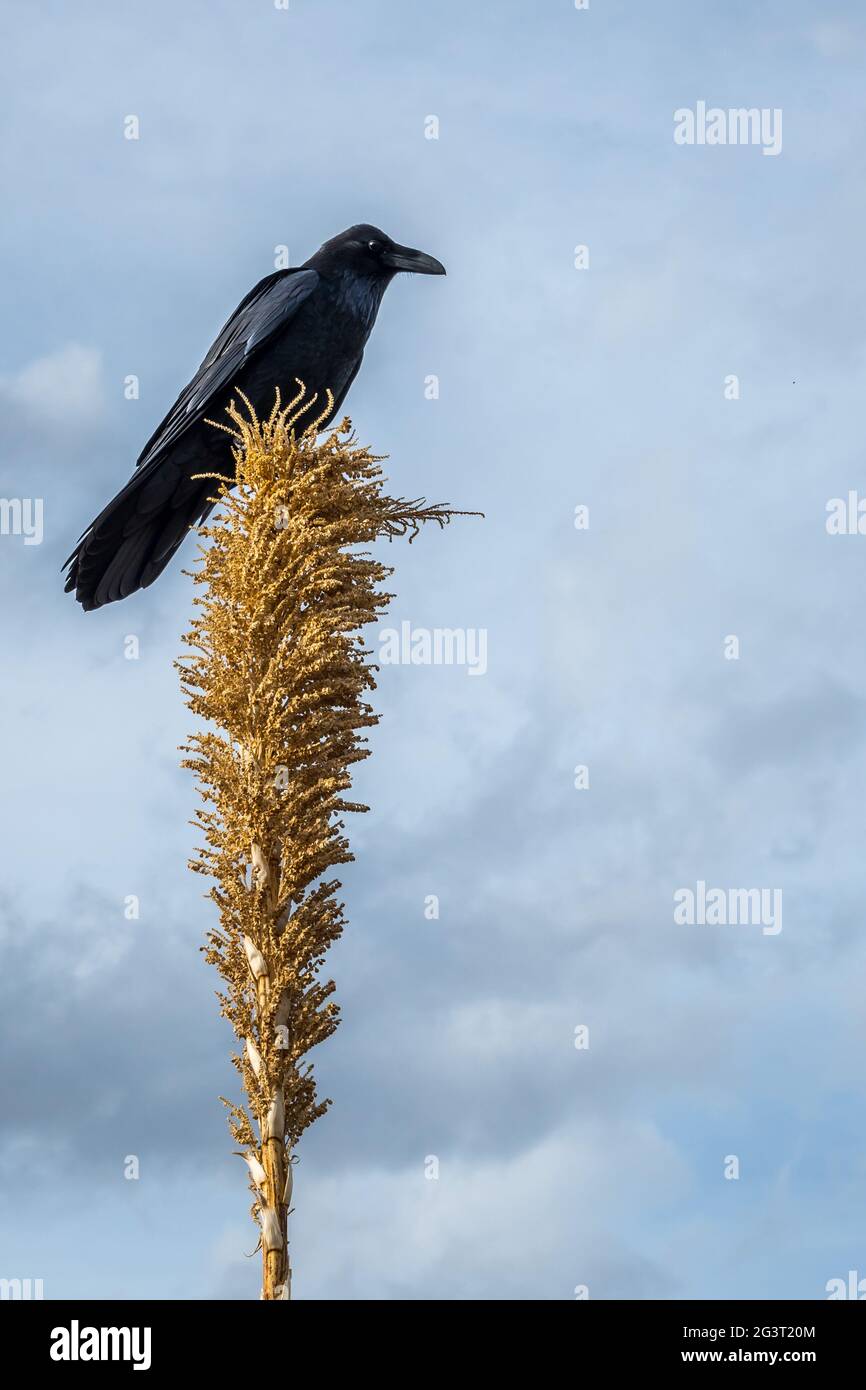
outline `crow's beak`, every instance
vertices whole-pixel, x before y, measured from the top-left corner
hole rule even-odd
[[[382,257],[384,264],[395,270],[419,274],[438,275],[446,274],[445,267],[435,258],[418,250],[394,244]]]

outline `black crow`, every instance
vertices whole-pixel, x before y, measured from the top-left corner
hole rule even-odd
[[[66,592],[73,591],[85,610],[95,609],[149,586],[164,569],[192,526],[202,522],[212,508],[213,480],[194,479],[193,475],[214,471],[233,478],[230,436],[204,423],[206,418],[221,419],[234,391],[243,391],[259,415],[269,414],[279,385],[284,402],[295,396],[297,379],[305,384],[308,400],[317,393],[310,420],[325,408],[328,389],[333,395],[332,421],[361,366],[364,350],[386,288],[397,271],[444,275],[442,263],[427,254],[397,244],[374,226],[361,223],[326,242],[301,268],[277,271],[261,280],[242,301],[213,343],[199,369],[143,449],[131,480],[93,521],[66,562]]]

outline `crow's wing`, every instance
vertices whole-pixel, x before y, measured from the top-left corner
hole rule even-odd
[[[256,355],[275,332],[285,326],[316,287],[320,278],[316,269],[305,269],[277,271],[264,278],[247,295],[226,323],[211,347],[194,378],[183,390],[172,408],[145,445],[137,462],[137,467],[146,466],[173,444],[193,425],[202,420],[217,398],[234,383],[240,369]]]

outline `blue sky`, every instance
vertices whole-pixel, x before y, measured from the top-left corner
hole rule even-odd
[[[303,1138],[292,1222],[293,1295],[303,1298],[571,1298],[580,1284],[595,1298],[823,1297],[827,1280],[866,1269],[863,778],[866,773],[866,538],[826,534],[826,502],[865,487],[863,437],[865,19],[857,4],[766,3],[496,3],[306,0],[109,6],[8,0],[1,23],[6,65],[0,167],[7,198],[0,286],[0,497],[44,499],[43,544],[0,535],[4,666],[0,1277],[43,1278],[46,1297],[256,1298],[259,1274],[245,1183],[217,1098],[237,1082],[200,947],[212,908],[187,868],[195,790],[176,753],[190,725],[172,666],[191,607],[191,585],[177,562],[149,592],[87,616],[63,592],[58,569],[82,528],[126,479],[140,449],[234,306],[286,243],[296,264],[343,227],[364,219],[444,260],[446,280],[400,279],[389,290],[347,407],[399,491],[486,512],[385,552],[396,568],[390,623],[487,629],[488,673],[474,680],[458,667],[384,666],[375,699],[383,718],[355,787],[372,810],[349,827],[357,859],[342,875],[350,926],[328,960],[344,1022],[314,1060],[331,1111]],[[781,109],[783,150],[675,145],[674,111],[697,105]],[[784,928],[675,924],[673,894],[697,883],[782,889]],[[127,115],[140,118],[140,140],[122,138]],[[574,789],[575,765],[589,766],[590,789]],[[589,246],[589,269],[574,269],[574,246]],[[426,895],[439,895],[440,919],[424,918]],[[139,1156],[139,1180],[124,1179],[126,1155]]]

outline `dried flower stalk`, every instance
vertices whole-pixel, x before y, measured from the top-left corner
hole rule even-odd
[[[339,1010],[331,998],[335,984],[317,978],[327,950],[345,925],[338,880],[325,878],[331,868],[352,859],[342,815],[367,808],[346,798],[352,765],[369,754],[361,731],[378,722],[366,696],[375,687],[374,670],[360,633],[385,610],[392,596],[380,588],[391,570],[360,548],[383,536],[414,535],[427,520],[444,526],[454,514],[442,506],[385,496],[379,459],[357,444],[348,420],[318,439],[315,420],[302,435],[299,418],[312,404],[300,395],[261,424],[244,398],[247,413],[230,407],[238,485],[215,480],[222,515],[201,531],[211,542],[194,574],[196,613],[184,641],[191,651],[177,663],[187,704],[209,726],[184,745],[184,765],[196,772],[202,803],[195,815],[204,839],[189,867],[215,880],[209,892],[219,910],[219,927],[208,931],[205,955],[224,978],[219,1004],[242,1046],[232,1060],[242,1079],[246,1103],[228,1105],[231,1131],[246,1161],[263,1259],[263,1299],[288,1299],[292,1288],[287,1226],[296,1145],[305,1129],[326,1110],[305,1054],[336,1030]]]

